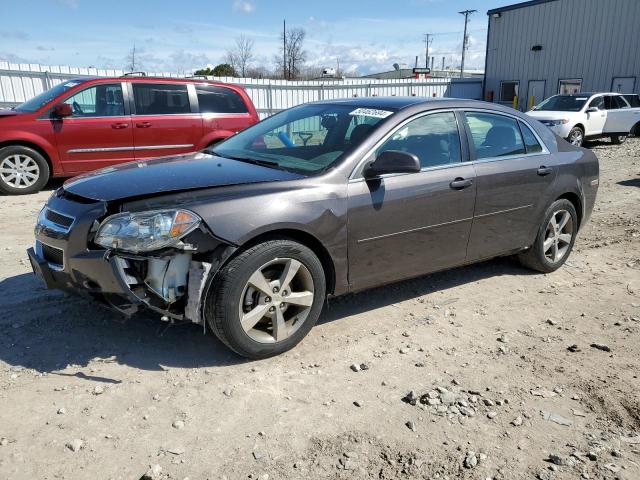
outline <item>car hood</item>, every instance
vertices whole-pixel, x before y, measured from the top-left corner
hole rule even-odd
[[[5,117],[15,116],[20,114],[21,112],[9,109],[0,109],[0,118]]]
[[[193,190],[229,185],[301,179],[303,175],[224,158],[205,153],[196,153],[179,156],[132,162],[102,169],[70,179],[64,183],[64,190],[72,194],[95,200],[106,201],[144,197],[164,193]]]
[[[556,111],[532,111],[525,112],[529,116],[538,120],[557,120],[569,118],[576,114],[581,112]]]

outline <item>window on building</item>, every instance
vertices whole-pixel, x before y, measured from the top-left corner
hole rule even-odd
[[[155,115],[174,114],[191,113],[187,89],[187,85],[169,84],[134,83],[133,88],[136,111],[136,115]]]
[[[559,85],[558,94],[573,94],[581,92],[581,87],[582,79],[559,79]]]
[[[477,159],[523,154],[526,152],[521,133],[516,120],[510,117],[502,115],[473,112],[466,112],[465,114],[475,148]]]
[[[500,102],[506,102],[513,103],[514,98],[518,96],[519,85],[519,81],[502,81],[500,89]]]
[[[197,86],[196,89],[198,99],[200,113],[248,113],[247,107],[239,94],[228,88],[207,85],[205,86]]]

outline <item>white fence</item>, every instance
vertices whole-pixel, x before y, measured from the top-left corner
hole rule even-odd
[[[377,80],[369,78],[336,80],[329,79],[320,81],[291,81],[226,77],[208,77],[209,79],[238,84],[245,88],[262,118],[287,108],[306,102],[330,99],[370,96],[414,96],[482,99],[482,79],[476,78],[457,79],[453,78],[432,78],[424,80],[406,79]],[[0,108],[14,106],[68,79],[89,76],[117,77],[123,75],[123,71],[111,69],[82,68],[63,66],[46,66],[35,64],[11,64],[0,61]],[[147,74],[150,76],[165,77],[178,77],[178,75],[160,72]]]

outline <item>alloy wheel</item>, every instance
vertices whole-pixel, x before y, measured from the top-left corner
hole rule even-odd
[[[29,187],[36,183],[40,176],[40,168],[35,160],[30,156],[22,154],[15,154],[5,157],[0,163],[0,179],[6,184],[13,188],[22,189]]]
[[[581,146],[583,142],[583,136],[582,132],[578,129],[576,129],[571,132],[569,139],[571,144],[577,146]]]
[[[558,210],[552,214],[546,229],[543,247],[545,257],[552,263],[556,263],[562,260],[569,250],[573,237],[573,224],[570,213],[566,210]]]
[[[255,341],[261,343],[269,343],[280,342],[291,336],[302,326],[309,314],[314,300],[314,284],[312,276],[306,266],[299,261],[291,258],[279,258],[266,263],[254,272],[246,283],[241,296],[239,306],[240,323],[246,334]]]

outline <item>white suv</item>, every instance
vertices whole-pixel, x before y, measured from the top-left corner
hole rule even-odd
[[[622,95],[614,93],[579,93],[567,95],[555,95],[545,100],[526,113],[549,127],[553,132],[577,146],[581,146],[584,140],[605,137],[611,138],[612,143],[621,143],[625,141],[630,131],[640,124],[640,108],[632,108]]]

